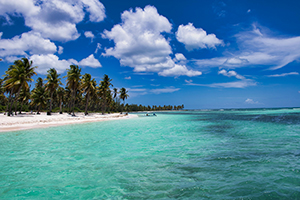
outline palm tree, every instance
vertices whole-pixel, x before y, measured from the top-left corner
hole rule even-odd
[[[48,90],[50,94],[50,98],[49,113],[48,111],[47,115],[51,115],[52,107],[53,94],[56,90],[60,84],[62,84],[60,80],[62,79],[58,78],[61,75],[56,73],[58,72],[53,68],[52,68],[47,71],[48,72],[46,80],[49,81],[45,84],[46,88],[45,88],[47,92]]]
[[[29,98],[30,100],[30,94],[31,96],[30,92],[30,88],[25,88],[21,90],[20,95],[21,106],[19,112],[19,114],[21,114],[24,102],[28,102]]]
[[[128,93],[128,90],[127,92],[125,88],[121,88],[120,91],[120,97],[123,101],[124,105],[125,103],[125,99],[126,99],[130,96],[126,93]]]
[[[43,108],[47,105],[47,101],[48,99],[47,94],[45,90],[45,86],[43,86],[43,80],[42,78],[38,78],[36,83],[35,86],[34,90],[32,92],[31,100],[32,98],[31,105],[34,106],[34,105],[38,106],[37,114],[41,114],[39,112],[41,108]]]
[[[58,113],[62,114],[62,104],[65,91],[64,88],[60,87],[58,87],[57,92],[57,94],[59,101],[60,112]]]
[[[85,109],[85,115],[89,114],[87,112],[87,111],[89,99],[92,94],[94,94],[96,88],[96,84],[97,84],[95,79],[91,79],[91,75],[86,73],[87,74],[84,74],[82,79],[81,82],[81,88],[83,89],[83,93],[85,93],[86,102]]]
[[[103,101],[102,108],[102,114],[104,114],[106,107],[107,99],[108,101],[107,97],[108,91],[109,93],[111,92],[109,88],[110,86],[114,86],[111,83],[112,79],[109,78],[108,75],[105,74],[100,83],[100,88],[99,86],[100,92],[100,94]]]
[[[22,58],[21,60],[15,60],[14,65],[10,66],[6,73],[5,87],[13,93],[15,93],[15,97],[11,104],[9,108],[8,116],[10,116],[11,110],[12,110],[12,106],[19,98],[20,92],[22,88],[29,88],[28,82],[32,82],[32,76],[37,74],[34,70],[37,67],[32,67],[32,61],[30,61],[26,58]]]
[[[73,116],[75,116],[74,109],[75,105],[75,101],[77,90],[78,88],[81,75],[81,69],[77,66],[79,65],[70,65],[70,69],[68,69],[67,76],[64,77],[67,77],[67,87],[69,87],[72,92],[72,108]]]

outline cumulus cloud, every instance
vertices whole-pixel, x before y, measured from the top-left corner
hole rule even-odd
[[[94,37],[95,37],[93,33],[90,31],[85,31],[84,34],[86,38],[91,38],[92,41]]]
[[[21,34],[23,35],[13,37],[12,39],[0,39],[0,56],[4,57],[9,56],[15,56],[19,55],[26,56],[29,54],[49,54],[54,53],[58,50],[57,49],[56,45],[48,39],[44,39],[39,33],[35,32],[29,32],[25,33]]]
[[[69,0],[65,1],[61,0],[42,0],[37,2],[33,0],[13,0],[15,1],[7,0],[2,0],[0,3],[0,15],[4,16],[5,18],[9,18],[9,15],[19,15],[24,17],[25,22],[26,26],[30,27],[33,31],[38,32],[44,37],[59,41],[68,41],[77,39],[80,35],[77,30],[76,24],[82,21],[87,13],[89,14],[89,20],[93,22],[98,22],[103,20],[105,16],[105,9],[102,3],[97,0],[75,0],[73,1]]]
[[[288,73],[284,73],[280,74],[269,75],[266,77],[283,77],[293,75],[299,75],[299,73],[297,72],[292,72]]]
[[[175,56],[176,61],[179,61],[186,60],[185,56],[181,53],[176,53]]]
[[[133,67],[137,72],[150,71],[158,71],[162,68],[169,68],[171,63],[170,62],[169,56],[172,52],[171,48],[167,40],[160,34],[163,32],[170,32],[172,27],[167,18],[158,14],[156,8],[148,5],[144,10],[140,8],[136,8],[136,12],[131,11],[133,10],[123,12],[122,17],[122,23],[114,26],[111,31],[104,31],[103,37],[115,41],[115,47],[107,49],[104,55],[109,56],[113,56],[120,59],[121,65]]]
[[[96,49],[94,53],[97,54],[98,52],[101,48],[101,44],[99,43],[97,43],[97,45]]]
[[[60,46],[58,48],[58,54],[62,54],[63,52],[63,48],[64,47]]]
[[[30,57],[30,60],[32,60],[34,66],[38,66],[37,70],[36,68],[37,73],[42,74],[46,74],[48,69],[53,68],[54,68],[59,72],[57,73],[61,73],[65,72],[66,68],[67,70],[71,64],[77,64],[72,60],[59,60],[58,56],[51,54],[47,54],[41,55],[35,54]]]
[[[232,71],[234,70],[230,71],[227,71],[223,69],[219,71],[218,74],[221,74],[228,77],[232,77],[232,76],[237,78],[238,79],[244,79],[246,78],[240,75],[236,73],[238,72]]]
[[[131,80],[131,76],[127,76],[129,77],[125,77],[124,79],[129,80]]]
[[[215,34],[208,34],[201,28],[195,28],[192,23],[187,24],[189,25],[180,25],[176,33],[176,37],[178,41],[184,44],[187,50],[190,50],[202,48],[216,48],[216,46],[224,44],[223,43],[223,41],[217,38]]]
[[[46,74],[49,69],[51,68],[55,68],[58,72],[59,73],[64,73],[66,69],[69,69],[69,66],[73,64],[81,66],[86,66],[95,68],[97,67],[101,67],[101,66],[100,62],[96,59],[94,58],[93,54],[79,62],[73,59],[64,60],[66,59],[64,59],[60,60],[59,57],[53,54],[42,54],[40,55],[36,54],[30,57],[30,60],[34,61],[33,62],[34,66],[39,66],[36,70],[37,73],[42,74]]]
[[[180,65],[174,64],[176,65],[172,68],[163,70],[163,71],[158,73],[159,75],[164,76],[189,76],[189,77],[202,75],[202,72],[198,71],[190,70],[188,70],[186,66],[182,65]]]
[[[82,60],[77,64],[80,66],[85,66],[95,68],[102,67],[101,62],[100,64],[99,60],[95,59],[94,55],[92,54],[86,58]]]
[[[136,8],[135,12],[132,10],[123,12],[121,16],[123,23],[115,25],[110,31],[105,30],[102,36],[115,42],[115,46],[105,50],[104,56],[113,56],[120,60],[121,65],[134,68],[134,72],[156,72],[161,75],[174,74],[173,71],[178,71],[174,61],[173,61],[169,55],[173,53],[168,41],[162,34],[164,32],[170,33],[172,26],[168,20],[168,19],[161,15],[159,15],[156,8],[152,6],[146,6],[144,9]],[[163,72],[165,70],[169,70],[173,68],[172,72],[167,71]],[[176,75],[183,75],[182,71],[181,74]]]
[[[257,101],[252,100],[254,99],[247,98],[245,101],[246,104],[259,104],[259,102]]]

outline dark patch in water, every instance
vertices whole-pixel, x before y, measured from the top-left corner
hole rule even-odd
[[[196,121],[203,121],[218,122],[226,120],[243,121],[261,122],[268,123],[277,123],[291,125],[300,124],[300,113],[290,113],[274,115],[275,114],[269,115],[265,114],[259,115],[250,115],[234,113],[206,113],[204,114],[199,114],[197,118],[193,119]]]

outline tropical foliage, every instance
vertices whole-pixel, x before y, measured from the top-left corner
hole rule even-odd
[[[124,87],[119,89],[117,88],[110,89],[113,87],[112,80],[109,76],[105,74],[98,85],[96,81],[89,73],[81,75],[81,68],[76,65],[70,65],[70,67],[67,71],[66,80],[66,87],[63,87],[60,76],[54,68],[48,70],[45,80],[39,77],[37,78],[33,89],[31,90],[29,83],[33,81],[32,76],[36,75],[35,68],[31,65],[34,63],[23,57],[21,60],[16,60],[13,65],[9,66],[8,70],[6,71],[3,79],[0,79],[0,111],[5,111],[8,116],[13,115],[12,110],[15,110],[14,114],[17,115],[17,109],[20,115],[22,111],[36,111],[38,114],[46,109],[47,109],[49,115],[53,112],[67,112],[75,116],[75,112],[84,111],[86,116],[90,112],[99,112],[103,113],[118,112],[145,111],[168,110],[179,110],[184,108],[184,105],[173,106],[169,105],[159,106],[147,106],[132,104],[125,104],[125,100],[129,97],[128,92]]]

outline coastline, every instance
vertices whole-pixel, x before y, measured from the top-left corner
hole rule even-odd
[[[129,115],[116,113],[110,114],[106,114],[102,115],[101,113],[91,113],[85,117],[84,113],[76,113],[75,112],[76,116],[72,116],[66,113],[60,114],[56,113],[52,113],[50,116],[43,112],[39,115],[29,113],[28,111],[24,113],[10,117],[7,116],[2,113],[0,115],[0,132],[7,132],[32,129],[43,128],[57,126],[61,126],[65,125],[83,123],[92,122],[96,122],[112,120],[123,119],[127,119],[137,117],[137,115],[131,114]]]

